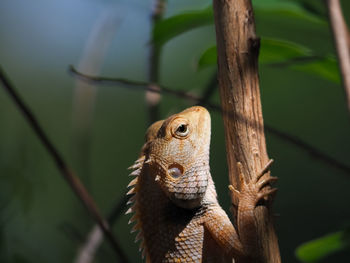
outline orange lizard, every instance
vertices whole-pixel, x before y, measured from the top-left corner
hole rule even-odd
[[[210,115],[204,107],[195,106],[187,109],[164,120],[159,121],[150,126],[146,134],[146,141],[142,149],[140,157],[130,169],[133,169],[132,176],[136,176],[129,184],[130,190],[127,194],[132,195],[128,203],[132,205],[126,213],[134,213],[129,223],[137,222],[131,231],[139,231],[135,241],[141,240],[140,250],[142,249],[148,263],[169,262],[232,262],[232,258],[253,258],[257,256],[254,209],[259,201],[272,195],[277,190],[265,186],[275,181],[275,177],[263,176],[269,168],[271,160],[263,170],[248,182],[244,181],[241,173],[242,184],[240,191],[230,186],[238,201],[237,220],[237,230],[233,225],[224,211],[219,205],[215,188],[210,172],[209,163],[209,153],[211,129]],[[237,167],[241,170],[241,163]]]

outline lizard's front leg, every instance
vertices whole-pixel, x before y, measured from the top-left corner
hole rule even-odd
[[[249,180],[244,178],[242,163],[237,163],[238,166],[239,176],[241,182],[239,190],[230,185],[229,189],[234,193],[234,197],[237,202],[238,209],[237,210],[237,219],[238,235],[244,250],[245,250],[247,255],[254,257],[258,256],[258,248],[257,231],[254,213],[254,210],[260,200],[272,196],[278,190],[275,188],[266,187],[267,185],[276,181],[277,177],[264,176],[268,171],[273,161],[271,159],[262,170],[262,171]]]

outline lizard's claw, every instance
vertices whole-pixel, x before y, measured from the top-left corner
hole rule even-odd
[[[241,198],[241,191],[240,191],[232,185],[229,185],[228,187],[230,191],[234,193],[234,205],[238,206],[239,201]],[[239,162],[237,162],[237,167],[238,169],[240,184],[242,188],[244,184],[245,186],[247,183],[244,176],[243,171],[243,165]]]
[[[240,199],[241,193],[241,192],[232,185],[229,185],[228,187],[231,192],[233,192],[233,196],[234,200],[233,201],[233,205],[237,207]]]
[[[278,179],[279,178],[270,176],[267,178],[262,178],[259,180],[258,180],[257,184],[259,188],[260,191],[263,187],[264,187],[269,184],[272,184],[278,180]]]
[[[228,186],[228,187],[230,191],[234,193],[235,195],[239,196],[240,192],[235,188],[231,185]]]
[[[277,181],[278,179],[277,177],[267,176],[269,177],[264,177],[264,176],[269,170],[273,162],[273,159],[270,159],[263,169],[259,172],[255,178],[255,184],[257,191],[256,201],[255,205],[261,200],[264,198],[268,198],[269,197],[273,198],[277,191],[277,188],[269,188],[271,187],[266,188],[265,186],[266,186],[273,183]]]
[[[259,181],[257,180],[261,179],[262,176],[268,172],[271,166],[274,161],[273,159],[270,159],[263,169],[258,173],[256,177],[256,181]]]
[[[239,161],[237,164],[240,182],[240,191],[231,185],[229,185],[230,191],[234,193],[234,198],[239,201],[237,203],[243,202],[251,205],[256,206],[258,202],[264,198],[273,197],[277,190],[276,188],[269,188],[271,187],[266,188],[266,186],[275,182],[279,178],[268,176],[269,177],[263,176],[268,172],[270,167],[273,162],[272,158],[259,173],[250,180],[245,177],[243,173],[243,166]]]

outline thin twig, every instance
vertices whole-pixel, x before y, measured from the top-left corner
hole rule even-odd
[[[350,113],[350,54],[348,42],[348,29],[345,22],[342,12],[341,7],[339,0],[326,0],[326,3],[328,10],[329,17],[334,39],[335,47],[337,52],[339,68],[342,76],[342,80],[345,91],[347,104]]]
[[[94,201],[85,188],[79,179],[70,169],[66,164],[64,160],[52,143],[40,125],[35,116],[19,96],[1,68],[0,69],[0,79],[4,88],[8,93],[31,127],[49,154],[52,158],[61,174],[71,187],[72,189],[79,199],[90,213],[93,218],[101,228],[110,244],[122,262],[128,262],[127,258],[117,241],[114,237],[107,222],[102,218]]]
[[[122,78],[113,78],[94,76],[87,75],[77,71],[73,66],[69,66],[69,72],[74,74],[74,76],[80,78],[85,81],[89,82],[93,82],[100,85],[103,84],[110,85],[114,85],[119,84],[124,87],[129,88],[133,88],[151,91],[151,92],[162,93],[172,95],[184,99],[186,99],[193,103],[198,103],[201,101],[201,97],[182,91],[174,90],[168,87],[161,85],[162,89],[161,90],[150,87],[148,82],[140,81],[135,81]],[[276,136],[285,141],[286,141],[310,154],[314,158],[319,159],[323,161],[329,165],[342,171],[346,173],[346,174],[350,174],[350,167],[327,155],[308,143],[295,136],[279,130],[269,125],[264,124],[266,131]],[[220,106],[216,104],[210,103],[205,103],[200,105],[202,105],[207,107],[212,110],[220,112],[222,110]]]
[[[163,85],[159,85],[160,89],[156,87],[149,82],[145,81],[136,81],[123,78],[114,78],[94,76],[88,75],[80,72],[76,70],[73,66],[69,66],[69,73],[73,73],[74,76],[79,78],[87,82],[91,82],[102,85],[104,84],[108,85],[112,85],[119,84],[127,88],[133,88],[137,89],[150,91],[154,93],[162,93],[176,96],[177,97],[186,99],[194,103],[200,101],[200,97],[190,93],[184,91],[178,90],[174,90]]]
[[[295,136],[284,132],[265,124],[265,127],[266,131],[278,137],[283,140],[288,142],[301,149],[302,149],[313,157],[313,158],[321,160],[332,167],[337,168],[337,169],[342,171],[347,174],[350,175],[350,168],[348,165],[344,164],[336,159],[320,151],[310,144]]]
[[[148,75],[149,85],[152,88],[156,89],[160,89],[158,84],[159,80],[159,65],[160,61],[161,47],[157,45],[151,41],[149,45]],[[159,119],[159,104],[161,97],[159,93],[149,92],[151,91],[146,90],[145,96],[146,104],[148,108],[149,116],[149,124],[151,124]],[[157,22],[162,19],[166,6],[166,0],[153,0],[153,5],[151,11],[151,28],[153,29]],[[153,30],[151,30],[151,34],[153,34]]]

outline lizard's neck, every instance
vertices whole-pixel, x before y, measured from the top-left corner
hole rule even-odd
[[[136,209],[139,210],[141,209],[145,211],[135,211],[140,213],[142,215],[146,215],[147,218],[151,217],[158,211],[171,204],[171,202],[162,190],[158,183],[156,181],[154,175],[152,175],[149,166],[144,166],[141,173],[138,177],[137,190]]]
[[[155,178],[150,167],[146,165],[142,168],[142,172],[138,176],[136,188],[135,212],[139,221],[140,235],[144,240],[144,241],[141,245],[147,256],[157,262],[156,257],[165,253],[172,249],[171,245],[181,232],[189,225],[193,218],[198,217],[201,213],[205,212],[207,206],[213,203],[217,203],[215,188],[209,170],[207,171],[208,177],[208,185],[201,206],[195,209],[187,209],[179,207],[172,202],[164,192]],[[156,247],[164,249],[164,251],[155,253],[152,249],[158,248]]]
[[[169,209],[176,211],[178,210],[191,211],[191,209],[182,208],[173,203],[165,193],[159,184],[155,179],[155,177],[152,173],[152,169],[146,165],[143,168],[141,173],[138,177],[138,182],[136,187],[137,191],[136,206],[136,213],[144,216],[148,218],[156,217],[153,219],[158,221],[160,211],[165,211]],[[206,205],[213,203],[217,203],[217,196],[214,183],[211,176],[209,169],[209,165],[207,165],[207,169],[208,170],[202,169],[206,167],[201,167],[201,172],[205,172],[208,179],[208,185],[201,203],[201,206]],[[204,166],[208,163],[203,163]],[[142,209],[144,211],[139,211]]]

